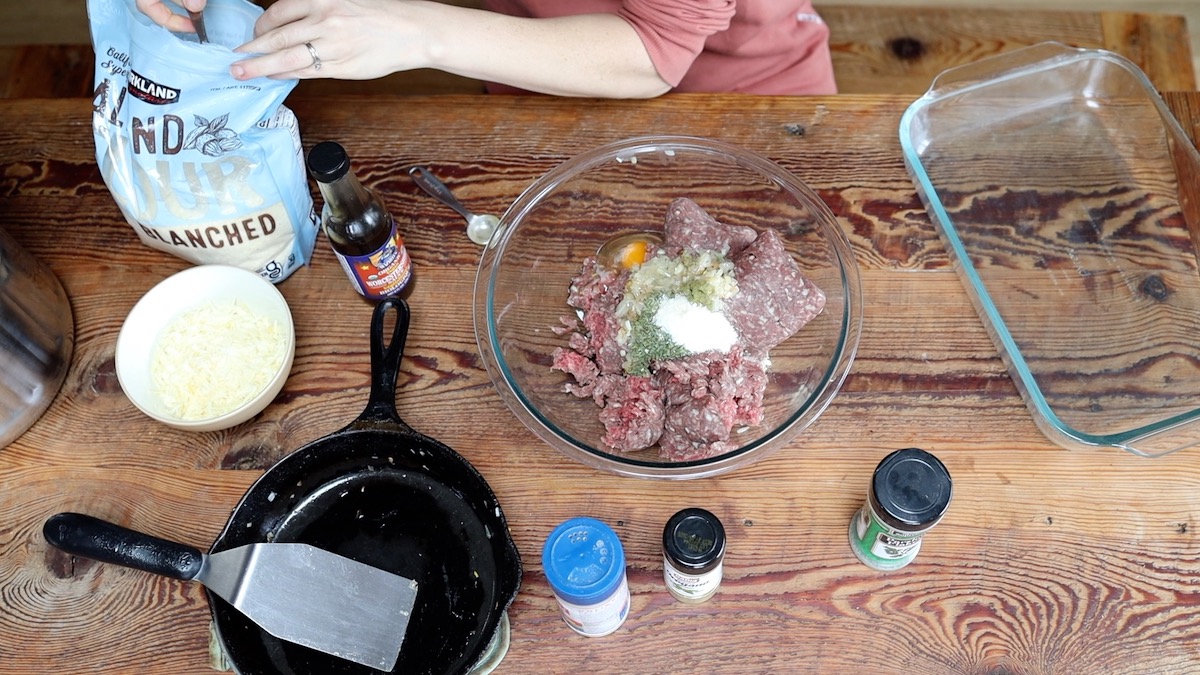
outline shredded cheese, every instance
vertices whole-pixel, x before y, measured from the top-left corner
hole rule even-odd
[[[270,318],[256,315],[238,301],[222,303],[207,303],[180,315],[165,328],[156,341],[151,361],[151,379],[166,413],[181,420],[207,419],[231,412],[248,402],[267,387],[286,357],[285,340],[281,326]]]

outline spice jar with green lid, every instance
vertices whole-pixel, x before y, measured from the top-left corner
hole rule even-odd
[[[716,591],[722,580],[726,538],[722,524],[716,516],[702,508],[687,508],[676,513],[665,526],[663,535],[664,579],[669,592],[680,601],[697,603],[709,599]]]
[[[893,452],[883,459],[875,469],[867,500],[850,522],[849,539],[854,556],[870,568],[885,571],[899,569],[912,562],[920,548],[923,536],[939,522],[947,510],[952,494],[951,476],[942,462],[926,451],[916,448],[908,448]]]

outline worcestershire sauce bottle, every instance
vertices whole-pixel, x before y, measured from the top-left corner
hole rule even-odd
[[[313,147],[308,156],[308,169],[317,182],[324,201],[322,212],[322,225],[333,249],[356,290],[367,299],[377,300],[397,294],[406,286],[412,276],[412,263],[392,217],[377,195],[362,186],[350,168],[347,154],[341,144],[325,140]]]

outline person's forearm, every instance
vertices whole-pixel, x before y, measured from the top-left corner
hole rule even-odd
[[[272,77],[371,79],[395,72],[427,67],[553,95],[626,98],[653,97],[671,89],[660,77],[634,27],[615,14],[598,14],[542,19],[522,18],[424,0],[278,0],[256,21],[256,38],[236,49],[248,57],[231,65],[232,74],[239,80]]]
[[[539,19],[528,19],[434,3],[413,3],[415,9],[428,13],[426,47],[429,66],[452,73],[553,95],[640,98],[658,96],[671,88],[658,74],[641,40],[631,25],[616,15],[598,14]]]

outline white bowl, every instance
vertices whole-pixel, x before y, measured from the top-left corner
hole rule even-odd
[[[132,403],[146,415],[172,427],[194,431],[213,431],[231,427],[248,420],[263,410],[278,395],[290,372],[294,356],[295,340],[293,320],[286,300],[274,285],[253,272],[232,266],[215,264],[192,267],[165,279],[148,291],[136,304],[127,317],[118,336],[115,359],[116,372],[123,391]],[[160,338],[177,318],[211,303],[220,306],[235,302],[251,314],[274,322],[284,350],[283,362],[252,398],[234,408],[200,419],[185,418],[170,412],[155,384],[152,366]],[[228,363],[228,373],[244,372],[250,364]]]

